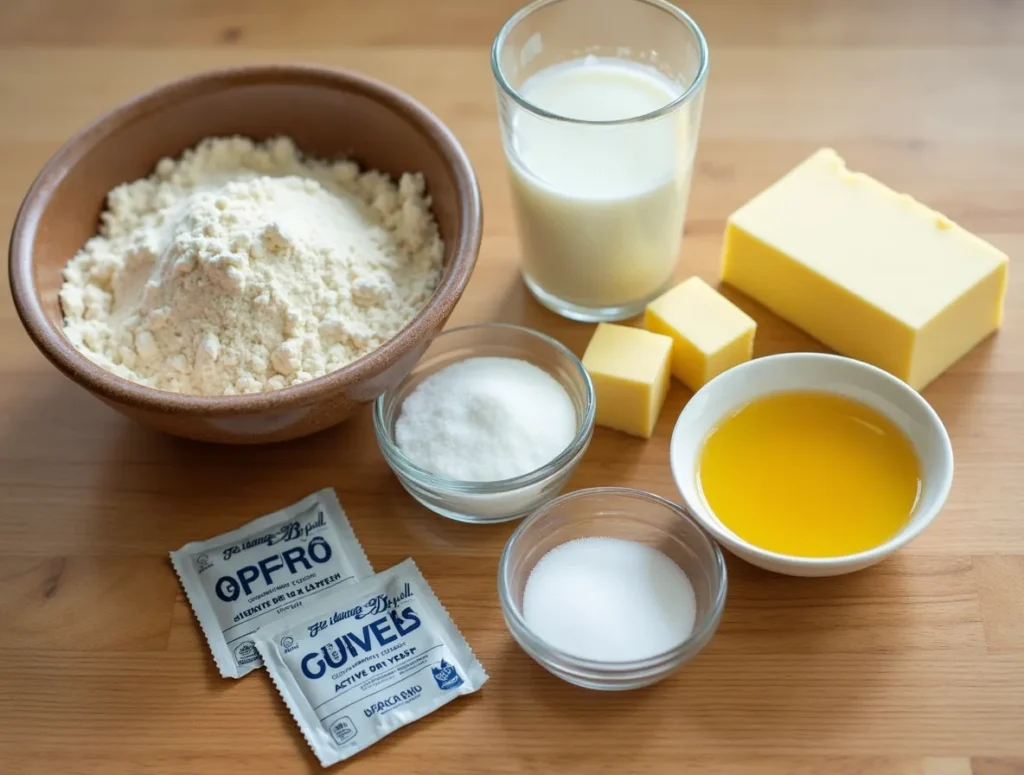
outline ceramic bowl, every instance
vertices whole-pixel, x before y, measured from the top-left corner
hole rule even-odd
[[[939,417],[919,393],[900,380],[871,365],[845,357],[816,353],[791,353],[756,359],[726,372],[712,380],[695,394],[678,417],[670,444],[671,471],[687,508],[706,530],[734,554],[758,567],[793,576],[832,576],[856,571],[877,563],[900,549],[926,528],[942,509],[950,490],[953,474],[953,455],[948,435]],[[698,463],[704,440],[726,417],[756,398],[772,393],[795,390],[822,391],[839,394],[866,404],[888,417],[905,433],[915,449],[922,471],[922,483],[917,505],[904,528],[884,544],[863,552],[839,557],[811,558],[784,555],[755,547],[732,532],[713,513],[702,494],[698,479]]]
[[[170,83],[121,105],[72,138],[49,161],[30,188],[15,222],[10,249],[10,282],[17,312],[34,343],[62,373],[114,408],[150,426],[179,436],[224,443],[259,443],[300,437],[336,424],[403,379],[445,323],[466,286],[475,263],[481,238],[482,212],[477,182],[468,158],[451,132],[426,108],[390,86],[354,73],[297,65],[273,65],[207,72]],[[65,264],[95,232],[107,192],[119,184],[150,175],[160,158],[177,156],[206,137],[238,134],[259,140],[281,135],[291,136],[302,151],[319,158],[347,157],[396,177],[407,171],[423,172],[445,247],[443,276],[433,297],[408,325],[382,347],[347,366],[306,383],[256,395],[213,397],[187,396],[141,386],[100,368],[78,351],[64,335],[58,295]]]

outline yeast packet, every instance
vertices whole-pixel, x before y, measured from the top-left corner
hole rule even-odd
[[[170,553],[171,561],[212,652],[221,676],[239,678],[262,665],[253,640],[258,629],[294,611],[374,574],[371,566],[333,490],[327,487],[283,509],[254,520],[237,529],[203,541],[192,542]]]
[[[323,606],[307,609],[257,633],[256,645],[277,688],[321,764],[326,767],[353,756],[390,733],[430,713],[459,696],[477,691],[487,679],[485,671],[412,560],[407,560],[355,586],[335,592]]]

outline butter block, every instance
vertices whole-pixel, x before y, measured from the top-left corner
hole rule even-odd
[[[652,332],[669,336],[673,341],[671,369],[673,375],[694,391],[719,374],[751,358],[756,322],[731,302],[698,277],[691,277],[650,303],[645,310],[644,325]]]
[[[672,342],[669,337],[632,327],[602,323],[597,326],[582,360],[593,382],[596,396],[595,424],[650,439],[668,391]]]
[[[849,171],[841,158],[831,149],[822,149],[735,212],[727,222],[722,264],[723,279],[840,353],[877,365],[920,390],[1002,323],[1008,256],[933,210],[863,174]]]

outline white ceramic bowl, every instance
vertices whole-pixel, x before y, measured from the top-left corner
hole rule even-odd
[[[734,554],[763,569],[795,576],[831,576],[857,571],[883,560],[917,536],[937,515],[946,501],[952,482],[953,460],[951,445],[943,423],[927,402],[904,382],[871,365],[845,357],[816,353],[791,353],[758,358],[726,372],[711,381],[695,394],[678,417],[670,445],[671,471],[685,504],[704,529]],[[880,411],[900,427],[913,444],[922,468],[922,490],[914,511],[905,527],[889,541],[868,551],[839,557],[807,558],[781,554],[758,548],[733,533],[713,514],[700,489],[698,478],[698,464],[702,446],[709,433],[729,415],[761,395],[794,390],[824,391],[844,395]]]

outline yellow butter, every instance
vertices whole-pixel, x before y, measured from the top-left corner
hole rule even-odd
[[[649,304],[645,312],[645,327],[652,332],[669,336],[673,341],[671,364],[672,374],[694,391],[722,372],[750,359],[756,326],[754,320],[698,277],[691,277]]]
[[[583,363],[593,381],[596,397],[595,424],[650,439],[668,391],[672,342],[671,338],[638,328],[602,323],[597,326],[583,357]]]
[[[1008,256],[938,213],[863,174],[851,172],[832,149],[822,149],[734,213],[726,226],[722,278],[840,353],[875,364],[920,390],[1001,324],[1007,276]]]

